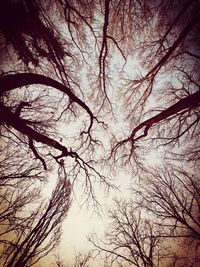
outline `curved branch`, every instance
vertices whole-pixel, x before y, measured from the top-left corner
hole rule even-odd
[[[25,86],[36,84],[44,85],[52,87],[60,91],[68,96],[72,102],[75,102],[80,106],[89,114],[90,118],[90,123],[89,130],[91,129],[93,122],[94,118],[95,118],[92,112],[88,106],[72,92],[70,88],[55,80],[46,76],[38,74],[30,73],[21,73],[17,74],[12,74],[0,77],[0,96],[1,96],[6,92],[20,87]]]

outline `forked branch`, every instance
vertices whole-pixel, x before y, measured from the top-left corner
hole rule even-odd
[[[127,143],[130,142],[132,147],[134,146],[135,142],[139,140],[148,135],[149,130],[153,125],[158,124],[162,121],[167,119],[173,116],[178,114],[180,112],[190,108],[194,108],[200,105],[200,91],[198,91],[180,100],[176,103],[158,114],[146,120],[133,129],[132,132],[129,137],[117,143],[113,149],[112,148],[112,153],[118,149],[118,148]],[[142,130],[143,129],[142,133],[137,136],[137,135],[141,129]]]

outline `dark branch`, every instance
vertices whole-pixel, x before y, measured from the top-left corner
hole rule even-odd
[[[16,109],[15,114],[15,115],[19,117],[23,108],[26,106],[30,106],[32,105],[28,102],[26,102],[22,101],[18,106]]]
[[[45,170],[47,170],[47,167],[45,161],[38,153],[33,143],[33,140],[29,138],[29,146],[32,151],[34,154],[37,160],[38,158],[42,163]]]
[[[75,95],[69,87],[53,79],[43,75],[30,73],[22,73],[18,74],[13,74],[0,77],[0,96],[1,96],[7,91],[8,91],[24,86],[36,84],[44,85],[52,87],[58,90],[67,95],[72,102],[75,102],[80,106],[88,113],[90,117],[90,121],[89,130],[91,129],[93,122],[94,118],[95,118],[92,112],[88,106],[80,99]]]
[[[26,124],[24,120],[18,117],[10,111],[10,109],[2,104],[1,102],[0,105],[0,114],[1,114],[4,121],[8,126],[12,126],[15,129],[28,137],[29,139],[34,140],[41,143],[60,151],[61,151],[63,156],[69,156],[70,154],[65,146],[61,145],[60,143],[53,139],[40,133],[32,128]]]
[[[200,105],[200,91],[197,91],[197,92],[187,97],[180,100],[176,103],[163,111],[138,125],[137,127],[133,129],[131,134],[128,138],[117,143],[117,144],[112,151],[113,151],[117,149],[121,146],[128,142],[130,142],[133,144],[140,139],[148,135],[148,132],[151,127],[155,124],[157,124],[166,119],[171,117],[172,116],[177,114],[181,111],[185,110],[189,108],[194,108]],[[141,129],[144,129],[143,133],[137,137],[135,137],[136,135]]]

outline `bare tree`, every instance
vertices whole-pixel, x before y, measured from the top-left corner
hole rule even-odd
[[[28,188],[27,178],[36,181],[44,181],[48,171],[65,166],[68,177],[74,182],[81,180],[86,201],[90,196],[97,203],[93,187],[94,183],[97,180],[108,186],[112,185],[103,173],[102,162],[109,154],[115,165],[119,162],[133,162],[132,166],[145,171],[145,156],[159,146],[164,147],[166,155],[174,159],[178,154],[180,159],[192,162],[197,170],[200,150],[195,146],[199,141],[199,111],[200,97],[199,90],[200,82],[199,78],[200,0],[151,1],[133,0],[129,1],[99,0],[101,1],[71,0],[42,1],[36,0],[7,0],[0,3],[0,54],[1,58],[0,87],[0,134],[3,145],[0,149],[5,156],[1,163],[2,174],[1,179],[3,201],[18,209],[23,208],[22,198],[27,204],[31,196],[20,191],[13,199],[10,184],[18,191],[20,185]],[[161,174],[156,173],[155,178],[150,185],[160,188],[160,194],[170,191],[179,209],[185,200],[184,211],[172,209],[167,234],[171,236],[188,236],[198,239],[199,223],[193,213],[193,203],[198,206],[197,193],[186,192],[187,196],[175,190],[181,185],[182,178],[177,179],[175,184],[165,184]],[[153,245],[152,232],[160,230],[159,226],[144,220],[142,212],[132,217],[133,232],[137,233],[134,250],[134,258],[124,255],[136,265],[152,266],[158,262],[155,258],[158,252],[157,245]],[[37,251],[27,246],[29,235],[33,233],[33,240],[43,239],[35,227],[41,223],[43,219],[36,221],[36,214],[31,216],[32,228],[19,242],[7,259],[6,264],[25,265],[35,257]],[[167,173],[167,181],[180,174],[187,182],[181,186],[186,189],[190,187],[192,191],[199,186],[190,174],[170,169]],[[146,198],[144,205],[148,206],[148,192],[143,188]],[[173,200],[167,195],[166,209]],[[158,187],[156,177],[160,179],[164,187]],[[145,232],[145,242],[142,241],[142,232]],[[6,200],[5,190],[10,191]],[[52,199],[60,194],[55,191]],[[106,159],[105,173],[109,164]],[[161,221],[163,213],[158,214]],[[42,223],[41,228],[48,230]],[[46,238],[45,230],[41,235]],[[57,205],[48,208],[54,210]],[[42,217],[46,215],[38,210]],[[17,166],[16,161],[23,163]],[[159,205],[165,204],[160,200]],[[112,259],[113,254],[108,250]],[[138,248],[144,250],[139,253]],[[132,246],[127,250],[131,252]]]
[[[98,128],[99,116],[106,121],[118,115],[115,105],[116,99],[111,99],[109,86],[115,86],[115,76],[123,89],[116,87],[116,95],[122,95],[126,105],[123,114],[128,121],[131,134],[127,129],[123,137],[116,132],[112,133],[115,138],[111,146],[111,156],[115,156],[121,146],[125,158],[134,155],[135,148],[142,146],[145,137],[155,140],[160,144],[170,144],[175,145],[180,142],[197,138],[198,134],[199,110],[199,78],[196,74],[199,64],[199,52],[197,44],[199,31],[199,1],[188,1],[184,0],[171,2],[163,1],[145,3],[139,0],[131,1],[123,1],[123,5],[118,1],[53,1],[21,1],[14,3],[10,1],[2,7],[2,21],[1,32],[4,46],[7,52],[12,54],[18,67],[13,75],[5,69],[0,80],[2,99],[11,91],[21,86],[40,85],[51,87],[59,91],[64,100],[59,107],[56,126],[64,118],[70,118],[66,122],[71,123],[73,116],[79,117],[82,109],[85,115],[79,134],[79,144],[71,151],[68,146],[63,145],[57,140],[45,134],[44,122],[41,136],[41,121],[24,120],[23,113],[17,119],[17,113],[11,114],[5,101],[1,103],[1,111],[6,119],[5,123],[27,137],[26,141],[36,158],[40,160],[45,168],[47,168],[44,157],[36,150],[35,141],[61,152],[53,158],[69,157],[73,158],[79,166],[87,172],[95,167],[88,164],[92,161],[91,156],[102,141],[95,130]],[[126,65],[141,56],[145,59],[138,63],[139,73],[126,74]],[[114,68],[115,62],[112,57],[113,53],[121,56],[125,65],[116,63],[122,69]],[[155,104],[153,108],[149,108],[147,102],[152,97],[154,101],[159,99],[160,105]],[[10,23],[5,14],[12,13],[15,8],[16,14]],[[110,106],[111,116],[105,116],[105,110]],[[88,152],[86,157],[91,159],[86,160],[81,157],[83,151]],[[19,103],[18,111],[26,107]],[[24,49],[22,54],[19,44],[23,44]],[[19,56],[21,60],[15,59],[15,53]],[[166,80],[159,85],[159,79]],[[24,14],[23,19],[19,20],[20,15]],[[38,64],[32,65],[37,58]],[[10,49],[9,42],[15,50]],[[54,118],[49,116],[49,121]],[[101,125],[106,126],[102,121]]]
[[[141,205],[144,209],[149,211],[155,218],[156,222],[165,226],[166,235],[174,237],[186,237],[188,241],[199,244],[200,235],[199,207],[200,207],[199,203],[200,199],[199,190],[200,185],[198,175],[195,173],[191,173],[182,169],[174,168],[174,166],[169,166],[162,169],[153,170],[152,173],[146,174],[147,178],[142,179],[141,185],[138,190],[133,189],[139,196],[138,205]]]
[[[179,169],[175,169],[172,165],[171,168],[159,169],[158,168],[146,174],[147,178],[141,178],[138,188],[134,185],[132,192],[133,197],[129,201],[117,200],[114,207],[110,212],[110,223],[105,235],[104,239],[99,239],[96,235],[89,239],[94,245],[97,255],[102,254],[105,260],[105,266],[171,266],[175,267],[182,266],[198,266],[200,261],[199,254],[199,232],[200,228],[199,217],[199,179],[195,175]],[[190,255],[185,254],[190,247]]]
[[[99,177],[101,182],[109,185],[104,176],[103,177],[95,166],[96,160],[95,148],[100,148],[101,142],[93,135],[95,124],[105,127],[104,123],[99,121],[97,117],[91,110],[84,98],[85,97],[79,84],[76,75],[73,77],[72,73],[79,68],[79,63],[75,55],[76,53],[76,40],[80,33],[74,38],[72,32],[72,24],[78,32],[80,30],[73,21],[73,19],[89,28],[89,24],[82,14],[79,9],[87,13],[88,9],[85,5],[78,2],[73,5],[65,1],[47,2],[49,3],[34,1],[20,1],[16,2],[8,1],[8,3],[2,4],[2,17],[1,32],[3,40],[9,42],[3,42],[5,48],[19,67],[15,71],[9,70],[4,66],[0,79],[1,91],[1,102],[0,107],[2,116],[1,121],[3,130],[9,139],[11,135],[19,145],[32,153],[31,157],[41,162],[42,166],[46,170],[52,166],[52,159],[58,163],[65,157],[71,158],[70,162],[72,166],[69,171],[70,175],[76,180],[77,176],[85,173],[86,181],[85,185],[89,195],[93,195],[92,182],[92,177]],[[51,20],[52,12],[55,11],[57,16],[68,25],[69,29],[70,41],[75,47],[72,56],[65,50],[68,45],[68,37],[64,40],[59,30],[60,25],[54,24],[54,19]],[[69,134],[61,134],[58,129],[62,127],[65,122],[66,130],[69,124]],[[15,10],[16,14],[10,22],[7,19],[6,15]],[[71,68],[68,68],[68,56],[74,60],[75,64],[70,61]],[[73,127],[76,131],[70,136],[70,132]],[[14,54],[18,54],[20,59],[16,59]],[[10,48],[9,43],[13,46],[14,51]],[[24,14],[23,18],[18,21],[22,14]],[[51,70],[51,77],[48,76]],[[16,38],[13,39],[13,33]],[[22,66],[24,62],[26,66]],[[35,63],[35,67],[31,66]]]
[[[81,253],[79,253],[75,256],[74,263],[71,265],[74,267],[89,267],[89,261],[91,258],[91,254],[90,252],[86,253],[85,254],[80,252]]]
[[[73,260],[71,264],[65,264],[63,260],[62,261],[58,253],[57,255],[56,253],[55,258],[55,267],[66,267],[64,266],[69,267],[89,267],[90,265],[89,263],[91,258],[91,254],[90,252],[86,253],[85,253],[80,252],[76,253]]]
[[[137,208],[133,201],[128,202],[121,200],[117,200],[115,203],[115,207],[110,212],[110,225],[107,230],[105,234],[105,240],[99,240],[95,237],[90,238],[90,242],[92,242],[99,254],[103,253],[105,260],[105,266],[143,266],[148,267],[159,266],[166,257],[169,257],[170,254],[163,250],[161,230],[149,219],[147,215],[143,214],[143,210]]]
[[[199,78],[197,74],[197,70],[199,65],[199,51],[195,37],[196,33],[199,37],[199,23],[198,19],[199,13],[199,1],[190,1],[172,2],[162,1],[156,2],[150,1],[149,6],[146,10],[146,14],[150,15],[149,19],[145,17],[145,13],[140,10],[147,22],[143,29],[145,32],[138,41],[135,35],[135,47],[142,56],[138,64],[143,61],[141,69],[138,75],[133,79],[128,80],[127,90],[124,90],[124,100],[128,109],[127,114],[127,119],[130,119],[131,131],[120,141],[116,140],[115,144],[110,152],[113,157],[120,147],[119,157],[122,152],[126,158],[130,158],[149,139],[156,142],[158,144],[174,146],[183,142],[189,142],[198,136],[199,110]],[[148,100],[154,100],[156,104],[152,107],[148,107]],[[157,103],[161,102],[160,107]]]
[[[4,238],[0,241],[3,244],[1,261],[3,266],[11,267],[16,266],[31,266],[45,256],[59,244],[61,233],[62,222],[65,217],[70,206],[70,202],[71,184],[64,171],[64,174],[60,169],[57,184],[49,201],[45,204],[41,204],[37,207],[33,204],[32,212],[30,205],[35,195],[38,197],[33,191],[26,194],[23,190],[20,195],[16,193],[15,199],[12,191],[9,196],[7,191],[7,202],[10,201],[1,214],[4,217],[6,212],[7,217],[3,218],[2,224],[4,225],[4,232],[0,235]],[[14,217],[8,216],[9,210]],[[30,211],[27,210],[27,204],[29,204]],[[12,221],[8,220],[12,217]],[[7,220],[7,224],[3,224],[6,222]]]

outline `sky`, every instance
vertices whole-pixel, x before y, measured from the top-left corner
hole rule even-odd
[[[63,223],[62,227],[63,231],[61,242],[59,246],[58,252],[61,258],[65,263],[69,263],[73,262],[74,257],[80,252],[84,254],[94,249],[94,246],[88,241],[88,237],[95,233],[100,237],[104,238],[104,234],[109,222],[108,214],[108,210],[112,208],[113,204],[113,200],[117,198],[128,198],[130,194],[130,181],[134,181],[137,177],[131,177],[130,172],[123,170],[118,170],[114,177],[110,177],[110,179],[115,179],[115,184],[117,185],[117,189],[110,189],[109,193],[100,187],[98,183],[94,184],[94,188],[100,204],[99,208],[94,210],[92,202],[83,203],[83,199],[81,195],[79,195],[79,187],[77,184],[74,188],[74,192],[72,194],[72,203],[66,218]],[[52,176],[42,192],[45,197],[50,196],[52,190],[55,184],[55,176]],[[43,260],[35,266],[41,267],[45,266],[51,263],[53,267],[54,259],[49,255]],[[92,263],[91,266],[99,266],[99,259],[96,258]]]
[[[72,262],[75,255],[80,252],[86,252],[92,250],[93,246],[88,241],[88,236],[95,232],[99,237],[103,236],[109,221],[107,210],[113,207],[113,199],[122,197],[129,198],[130,194],[130,183],[133,185],[138,182],[138,176],[132,169],[128,170],[125,166],[116,167],[115,172],[111,171],[104,161],[102,170],[109,178],[112,181],[119,187],[119,190],[111,190],[109,195],[104,190],[97,181],[93,185],[95,190],[95,194],[100,202],[99,213],[98,210],[94,210],[92,202],[84,203],[85,199],[84,193],[81,187],[81,183],[84,183],[84,176],[78,178],[82,181],[76,183],[71,197],[72,203],[67,216],[63,223],[62,229],[63,229],[62,239],[58,250],[60,255],[64,262]],[[109,69],[117,71],[113,74],[112,86],[108,87],[108,94],[113,103],[113,109],[116,117],[115,121],[109,121],[113,116],[109,114],[100,113],[109,125],[108,136],[100,139],[104,142],[104,148],[107,147],[105,144],[110,142],[111,135],[117,133],[117,137],[124,137],[124,133],[130,133],[135,123],[139,118],[134,113],[134,119],[125,120],[128,109],[124,108],[124,99],[123,99],[125,80],[123,85],[120,79],[119,74],[124,64],[121,57],[113,57]],[[57,130],[62,133],[65,138],[62,144],[68,146],[72,140],[72,146],[76,148],[76,144],[74,140],[74,136],[79,134],[79,128],[82,112],[82,108],[68,125],[68,128],[64,126],[65,119]],[[148,73],[139,64],[132,54],[130,53],[124,70],[127,79],[136,79],[140,71],[144,74]],[[145,159],[147,164],[154,165],[158,164],[162,159],[162,147],[158,151],[149,151]],[[53,174],[49,176],[49,182],[45,186],[43,193],[44,197],[49,197],[55,185],[56,180]],[[89,79],[84,78],[80,81],[87,84],[83,84],[84,99],[91,100],[87,95],[88,83],[84,81]],[[147,105],[147,109],[154,107],[159,108],[153,95]],[[53,260],[51,255],[44,260],[48,263],[38,263],[37,266],[53,265]],[[159,82],[153,87],[156,95],[158,87],[163,86],[166,81],[162,79],[163,80]],[[28,97],[33,97],[37,90],[33,86]],[[66,99],[63,101],[58,102],[58,107],[62,104],[62,109],[67,104]],[[95,124],[97,136],[103,135],[103,131],[98,131],[98,126]],[[99,107],[92,102],[92,107],[96,113]],[[80,71],[80,76],[87,74],[87,69],[83,69],[83,73]],[[50,100],[54,102],[54,98],[57,97],[57,90]],[[133,93],[127,85],[128,91],[128,96]],[[133,103],[134,98],[130,97],[130,107]],[[98,150],[97,156],[100,156],[101,150]],[[145,114],[141,120],[150,114]],[[163,104],[159,102],[159,106]],[[88,94],[91,93],[89,89]],[[68,117],[65,118],[67,122]],[[160,94],[162,94],[161,88]]]
[[[118,189],[110,189],[109,194],[107,192],[104,187],[100,187],[98,181],[93,184],[96,195],[101,206],[99,208],[94,210],[91,199],[90,202],[84,203],[85,196],[83,195],[81,181],[74,184],[74,189],[72,195],[72,203],[66,218],[63,223],[63,230],[62,239],[59,248],[59,254],[65,263],[72,262],[76,254],[80,252],[86,252],[95,248],[88,242],[88,238],[92,233],[96,233],[100,237],[104,237],[104,232],[109,223],[108,210],[112,208],[114,199],[119,198],[127,199],[131,196],[130,185],[133,185],[138,182],[138,176],[132,170],[129,165],[121,167],[117,166],[114,171],[104,164],[102,172],[115,184]],[[110,127],[120,135],[124,134],[130,126],[124,119],[124,114],[121,113],[119,108],[117,118],[117,124],[111,122]],[[158,150],[150,152],[146,156],[146,164],[152,166],[160,163],[162,159],[162,148],[158,149]],[[73,122],[68,128],[63,122],[59,130],[64,136],[73,136],[79,128],[78,129],[79,122],[75,122],[75,127],[73,127]],[[56,183],[55,174],[50,174],[48,184],[44,186],[43,193],[45,197],[50,196],[52,190]],[[104,142],[104,147],[109,141],[109,135],[100,139]],[[47,261],[47,265],[52,261],[48,255],[43,263],[43,261],[39,266],[44,266],[42,264]],[[133,60],[132,65],[129,62],[127,73],[131,71],[132,67],[136,64]],[[150,107],[156,103],[152,97],[151,102],[147,105]],[[95,259],[91,266],[96,266],[93,264],[98,264],[98,259]],[[115,62],[121,64],[120,59],[116,59]],[[83,181],[84,177],[82,177]]]

